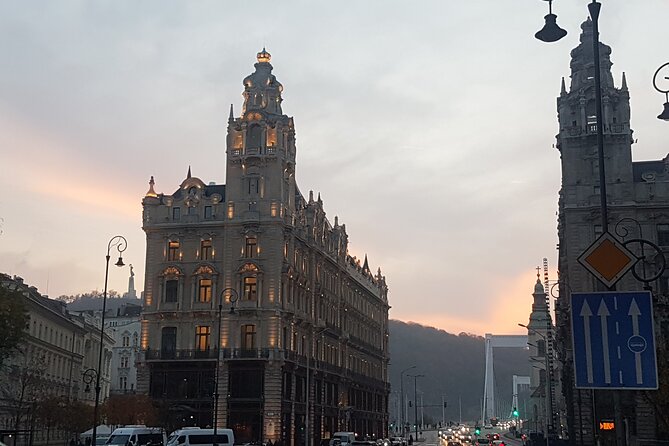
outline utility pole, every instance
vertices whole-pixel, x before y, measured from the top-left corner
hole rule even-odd
[[[445,397],[442,393],[442,427],[445,427],[446,423],[445,422]]]

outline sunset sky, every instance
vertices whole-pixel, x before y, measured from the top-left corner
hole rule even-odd
[[[556,214],[560,175],[559,152],[552,147],[557,132],[556,101],[562,76],[569,77],[570,50],[579,44],[580,26],[587,16],[586,0],[555,0],[552,6],[568,36],[558,43],[545,44],[532,37],[543,25],[548,3],[540,0],[279,2],[169,1],[0,1],[0,189],[0,271],[19,276],[52,297],[103,289],[106,243],[118,233],[130,242],[124,258],[135,267],[137,289],[143,289],[145,241],[141,225],[141,202],[153,174],[157,192],[173,193],[189,169],[205,182],[225,183],[225,139],[229,106],[241,111],[242,79],[252,72],[256,53],[266,45],[278,80],[284,85],[282,111],[295,118],[297,137],[297,182],[303,194],[320,193],[329,219],[347,224],[351,255],[368,258],[373,271],[380,265],[390,287],[391,318],[428,324],[455,333],[521,333],[517,323],[527,321],[537,266],[547,256],[556,279]],[[652,74],[669,57],[664,46],[669,5],[667,0],[604,0],[600,21],[602,41],[611,46],[615,83],[626,72],[631,98],[635,161],[666,157],[669,124],[656,118],[665,99],[652,88]],[[129,270],[110,270],[111,289],[126,290]]]

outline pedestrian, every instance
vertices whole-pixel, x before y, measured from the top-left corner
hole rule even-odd
[[[69,442],[69,446],[76,446],[76,444],[74,438],[71,438]]]
[[[413,444],[413,437],[414,436],[410,435],[408,443],[409,446],[412,446]]]
[[[86,437],[85,444],[85,446],[91,446],[91,437]]]

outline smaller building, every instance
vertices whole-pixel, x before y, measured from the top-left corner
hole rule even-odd
[[[98,357],[100,350],[100,330],[94,319],[88,316],[71,314],[66,308],[65,303],[40,294],[36,287],[26,285],[22,278],[0,273],[0,286],[17,292],[11,295],[21,299],[29,317],[24,338],[17,353],[9,359],[0,371],[0,441],[10,435],[16,436],[16,445],[32,444],[37,445],[57,442],[64,445],[68,433],[59,431],[57,427],[46,425],[36,417],[36,411],[41,402],[52,396],[73,400],[82,400],[93,403],[95,396],[93,391],[85,392],[86,386],[83,380],[83,374],[88,368],[97,369]],[[106,335],[103,340],[103,364],[101,378],[101,402],[108,396],[112,338]]]
[[[106,331],[115,341],[112,351],[111,364],[111,394],[118,394],[135,393],[137,386],[137,363],[139,352],[139,338],[141,330],[141,324],[140,319],[141,305],[125,304],[112,315],[107,314],[105,318]]]
[[[534,288],[532,309],[528,325],[528,344],[530,355],[529,359],[530,387],[530,405],[527,409],[526,418],[529,423],[524,427],[530,430],[547,433],[551,430],[552,424],[550,420],[554,417],[554,411],[549,407],[554,407],[554,399],[548,397],[555,394],[553,374],[553,363],[551,359],[553,322],[550,313],[548,297],[538,275]]]

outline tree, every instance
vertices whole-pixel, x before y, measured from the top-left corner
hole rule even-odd
[[[0,284],[0,367],[10,357],[18,351],[18,347],[23,338],[29,321],[29,317],[25,307],[23,294]]]
[[[43,358],[29,358],[25,355],[17,355],[10,364],[4,366],[2,371],[4,376],[0,376],[0,399],[4,401],[4,405],[9,415],[14,430],[19,431],[22,425],[26,426],[35,415],[35,409],[38,403],[44,398],[45,388],[44,372],[46,368]]]

